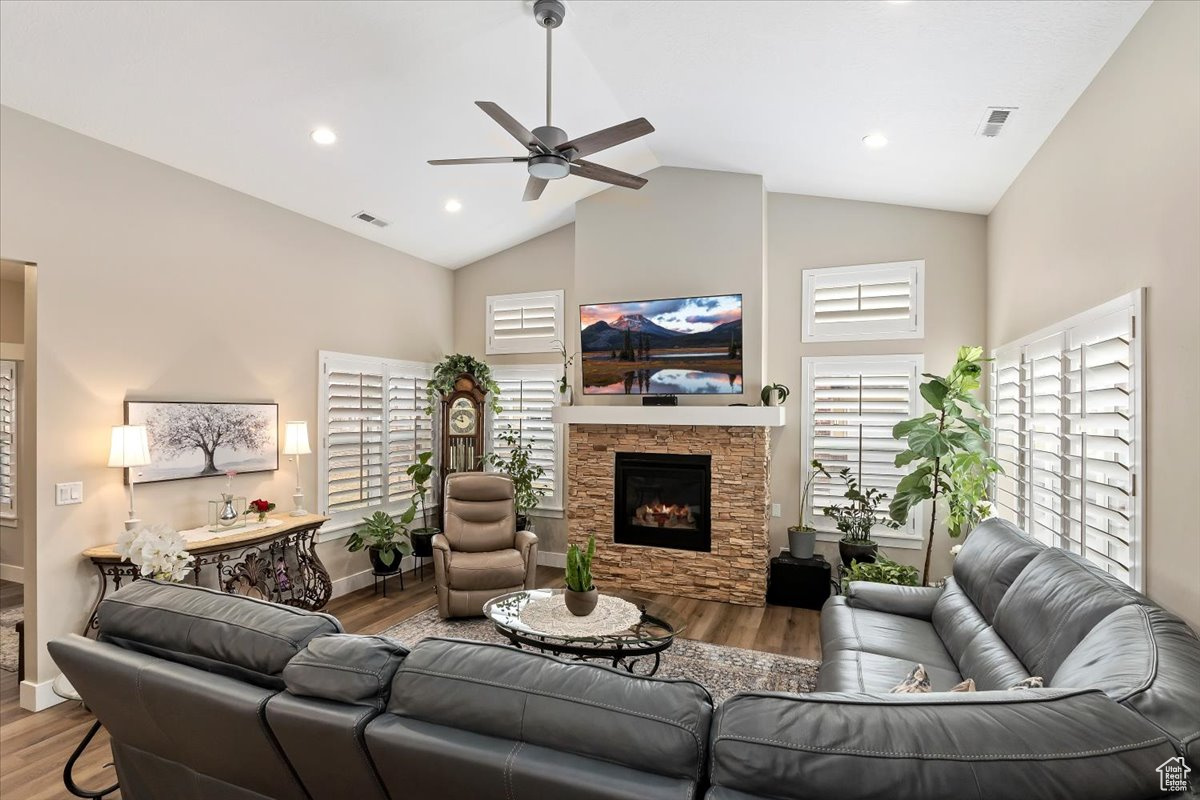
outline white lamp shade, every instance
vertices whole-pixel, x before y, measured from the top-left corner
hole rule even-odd
[[[283,451],[284,455],[300,455],[312,453],[310,448],[307,421],[288,421],[286,424]]]
[[[146,426],[138,425],[121,425],[112,427],[111,444],[108,466],[124,468],[144,466],[151,464]]]

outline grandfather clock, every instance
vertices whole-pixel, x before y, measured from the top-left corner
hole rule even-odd
[[[484,442],[485,400],[486,390],[469,373],[461,373],[455,380],[453,390],[442,397],[441,404],[442,434],[440,459],[442,482],[450,475],[457,472],[481,471],[483,467]]]

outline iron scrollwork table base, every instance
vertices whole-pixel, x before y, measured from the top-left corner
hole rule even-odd
[[[332,579],[316,552],[316,532],[328,518],[320,515],[297,517],[282,515],[273,518],[282,523],[273,527],[228,535],[188,544],[188,550],[195,558],[191,581],[197,585],[209,585],[227,592],[244,594],[307,610],[321,610],[332,596]],[[124,583],[139,579],[138,568],[117,555],[112,544],[83,551],[100,573],[100,591],[84,629],[84,635],[95,632],[98,626],[99,606],[110,590],[119,590]]]

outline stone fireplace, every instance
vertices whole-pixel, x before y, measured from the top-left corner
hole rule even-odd
[[[574,407],[562,410],[557,419],[569,425],[567,460],[568,495],[566,505],[569,543],[585,545],[589,534],[596,535],[597,550],[592,572],[600,588],[664,594],[758,606],[764,605],[769,554],[769,426],[783,423],[781,409],[713,408],[706,413],[718,420],[737,419],[733,424],[697,425],[670,423],[593,424],[576,420],[625,418],[632,420],[666,412],[678,420],[683,409],[602,408]],[[707,468],[707,487],[695,485],[698,469]],[[765,411],[775,412],[779,421],[757,422]],[[618,473],[621,481],[632,477],[619,498]]]

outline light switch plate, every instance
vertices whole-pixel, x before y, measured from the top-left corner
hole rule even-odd
[[[82,503],[83,499],[83,482],[71,482],[69,483],[60,483],[56,484],[56,505],[60,506],[65,505]]]
[[[771,507],[771,513],[773,518],[777,518],[781,517],[781,504],[777,503],[773,503]]]

